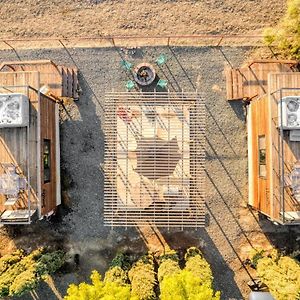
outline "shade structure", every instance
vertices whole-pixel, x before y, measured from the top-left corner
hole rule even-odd
[[[174,171],[181,157],[179,150],[178,142],[176,137],[169,141],[166,141],[157,137],[151,138],[146,138],[144,137],[137,141],[137,167],[135,171],[151,180],[158,179],[163,177],[170,176]]]
[[[158,227],[189,227],[196,228],[205,226],[205,211],[204,207],[205,189],[205,110],[204,99],[194,92],[142,92],[111,92],[106,94],[105,119],[105,156],[104,225],[109,226],[148,226],[149,222]]]

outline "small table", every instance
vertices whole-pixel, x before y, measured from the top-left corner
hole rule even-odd
[[[151,64],[147,63],[144,62],[136,66],[136,67],[134,70],[134,78],[137,83],[142,86],[148,86],[152,84],[156,77],[156,73],[154,68]]]

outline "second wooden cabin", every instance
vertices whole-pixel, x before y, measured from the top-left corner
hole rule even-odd
[[[59,77],[57,72],[59,68],[53,63],[46,63],[42,60],[41,64],[34,62],[3,63],[0,69],[0,224],[28,224],[35,220],[52,214],[61,203],[60,170],[59,113],[59,98],[63,96],[72,97],[77,97],[77,72],[75,68],[71,73],[76,71],[76,76],[72,76],[76,83],[69,83],[70,88],[64,89],[65,83],[63,74]],[[48,95],[41,92],[41,86],[47,86]],[[16,66],[22,66],[23,70],[19,70]],[[30,66],[34,66],[34,71],[30,70]],[[6,73],[8,65],[11,69]],[[45,68],[46,64],[51,68]]]
[[[238,100],[242,98],[249,101],[247,108],[248,157],[248,178],[249,186],[248,204],[273,220],[282,224],[300,224],[300,73],[293,70],[291,61],[279,61],[265,62],[256,62],[257,67],[244,67],[239,70],[241,77],[241,83],[238,87],[230,88],[228,94],[229,100]],[[228,75],[231,71],[227,70],[227,85],[232,83],[232,77],[228,79]]]

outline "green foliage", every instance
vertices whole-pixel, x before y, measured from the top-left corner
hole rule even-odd
[[[110,265],[110,267],[114,267],[117,266],[123,269],[124,270],[129,270],[131,266],[130,262],[127,256],[122,253],[118,253],[112,261]]]
[[[65,253],[62,251],[57,251],[50,253],[46,253],[44,254],[38,259],[36,267],[36,272],[38,276],[43,277],[53,274],[59,269],[62,267],[65,262]]]
[[[114,282],[118,284],[119,285],[126,285],[127,282],[128,284],[128,273],[118,266],[116,266],[111,268],[105,273],[105,277],[104,282]]]
[[[38,281],[34,269],[28,269],[18,275],[12,283],[9,289],[9,295],[14,296],[20,296],[29,291],[33,290],[37,285]]]
[[[60,251],[49,253],[44,253],[46,249],[40,248],[26,256],[23,251],[19,250],[10,255],[2,257],[0,260],[1,269],[0,282],[0,297],[11,296],[20,296],[36,287],[39,281],[47,274],[51,274],[61,267],[64,261],[62,258],[64,254]],[[58,262],[58,258],[61,258],[60,263]]]
[[[165,300],[186,300],[184,299],[193,300],[216,300],[220,299],[220,292],[213,293],[212,282],[213,279],[211,270],[209,265],[203,257],[199,249],[192,247],[187,250],[185,255],[186,263],[184,270],[180,270],[177,261],[177,266],[174,265],[175,262],[170,259],[166,260],[160,265],[159,269],[164,265],[165,270],[159,272],[158,276],[160,284],[160,299]],[[170,265],[166,265],[167,261]]]
[[[4,256],[0,258],[0,275],[4,272],[12,265],[20,261],[24,256],[24,251],[22,250],[17,250],[11,254],[7,255]]]
[[[189,271],[190,272],[195,276],[196,276],[200,279],[203,284],[206,284],[210,286],[212,285],[213,278],[212,273],[210,266],[207,261],[203,258],[202,254],[199,249],[193,247],[188,249],[186,254],[185,257],[186,261],[185,270]]]
[[[105,283],[101,281],[101,275],[97,271],[93,271],[90,278],[91,278],[92,284],[82,283],[81,282],[78,286],[73,284],[70,285],[67,291],[67,295],[63,298],[66,300],[101,300],[99,299],[108,300],[112,300],[116,299],[121,300],[130,300],[130,285],[121,286],[114,282],[105,282]]]
[[[182,270],[181,272],[170,276],[166,276],[160,284],[160,288],[161,292],[160,297],[161,300],[220,300],[220,292],[218,292],[214,295],[213,289],[208,285],[202,283],[200,278],[195,276],[190,272],[186,270]]]
[[[161,282],[165,276],[169,276],[175,274],[180,273],[179,260],[177,253],[173,250],[171,250],[162,255],[161,255],[159,260],[160,262],[157,275],[158,277],[158,281]]]
[[[288,0],[288,6],[287,11],[284,17],[279,23],[276,28],[267,28],[264,32],[264,40],[268,45],[274,43],[283,54],[289,57],[293,58],[300,59],[300,0]]]
[[[261,250],[255,250],[250,253],[249,257],[251,266],[256,269],[257,268],[257,264],[260,259],[264,257],[265,252],[262,248]]]
[[[257,267],[257,273],[262,282],[268,286],[270,293],[274,296],[276,300],[293,300],[299,298],[300,288],[300,266],[298,262],[293,259],[289,257],[279,257],[281,258],[275,256],[271,257],[265,257],[258,260]]]
[[[149,254],[144,256],[135,263],[132,268],[129,272],[129,277],[131,284],[132,292],[132,296],[137,299],[142,300],[147,300],[156,299],[155,288],[156,283],[154,267],[154,259],[153,255]]]

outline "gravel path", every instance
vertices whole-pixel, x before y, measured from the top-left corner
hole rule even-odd
[[[223,72],[226,61],[224,55],[234,66],[238,66],[247,56],[249,48],[215,48],[211,47],[195,48],[184,48],[150,47],[138,49],[134,56],[129,58],[135,62],[152,61],[161,53],[167,54],[170,58],[167,65],[157,72],[169,81],[170,90],[185,90],[190,91],[196,88],[204,95],[207,108],[207,139],[206,144],[207,158],[206,162],[207,182],[207,213],[208,225],[205,229],[197,230],[175,231],[159,230],[170,246],[180,250],[192,245],[199,245],[212,266],[215,279],[215,287],[222,291],[222,299],[242,299],[248,295],[249,291],[245,283],[251,279],[242,264],[241,247],[251,247],[251,243],[258,242],[258,237],[263,243],[276,237],[278,229],[262,219],[259,223],[256,215],[244,208],[247,197],[247,150],[244,108],[240,102],[228,103],[225,98],[225,80]],[[68,113],[61,111],[61,148],[63,176],[64,185],[72,205],[70,211],[65,211],[61,218],[50,222],[41,222],[31,227],[31,238],[33,245],[51,242],[64,245],[71,254],[80,253],[80,268],[61,275],[54,278],[59,291],[64,295],[67,285],[71,282],[85,281],[93,268],[104,272],[111,258],[120,250],[128,250],[138,254],[146,251],[146,246],[136,229],[111,229],[103,226],[103,175],[101,169],[103,162],[104,143],[102,130],[104,97],[104,91],[123,90],[127,77],[120,67],[121,56],[126,56],[128,52],[123,49],[104,48],[94,49],[69,49],[72,58],[63,50],[18,51],[20,59],[51,59],[58,63],[74,65],[74,60],[81,71],[80,84],[83,92],[80,101],[67,106]],[[37,292],[41,299],[57,299],[44,284]],[[28,238],[22,238],[21,233],[15,233],[15,242],[18,247],[28,247]],[[15,60],[14,52],[2,51],[0,55],[1,60]],[[29,231],[24,227],[22,234]]]

